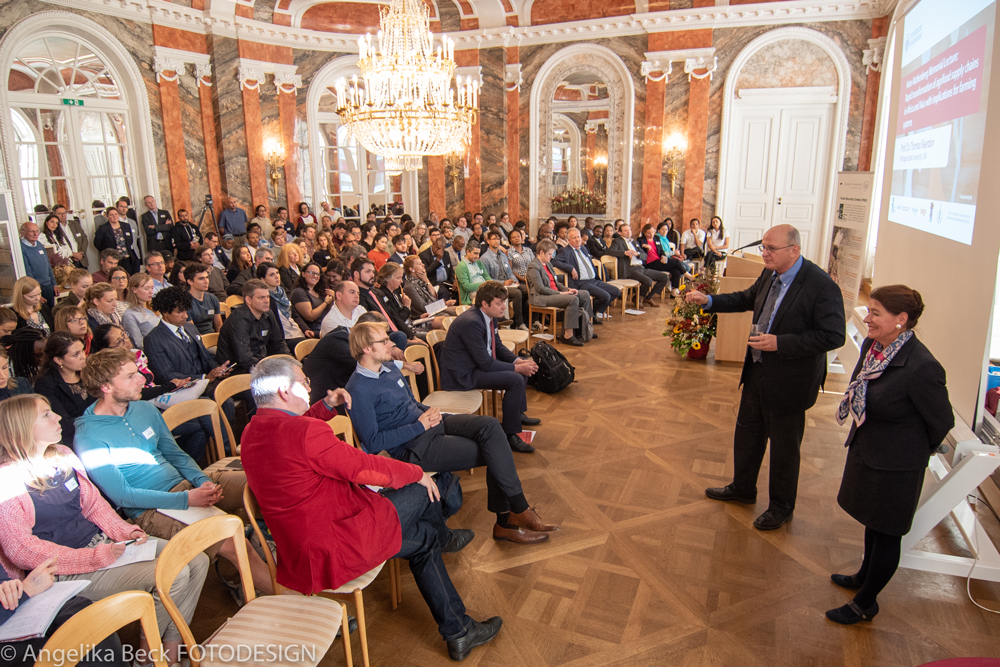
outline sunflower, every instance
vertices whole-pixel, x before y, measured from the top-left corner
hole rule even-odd
[[[681,331],[681,327],[682,326],[678,325],[673,329],[674,333],[680,333]]]
[[[692,349],[696,350],[700,350],[701,348],[701,344],[697,341],[692,344]]]

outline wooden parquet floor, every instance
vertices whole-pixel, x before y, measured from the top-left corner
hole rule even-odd
[[[662,335],[664,307],[637,317],[616,318],[597,330],[601,337],[583,349],[559,347],[576,367],[578,382],[556,396],[529,391],[529,414],[541,418],[533,455],[514,454],[527,496],[546,518],[563,526],[548,542],[533,548],[492,541],[483,471],[463,475],[464,506],[451,525],[476,529],[477,539],[460,554],[445,557],[449,571],[473,618],[502,615],[505,626],[494,643],[473,652],[465,664],[484,667],[588,667],[602,665],[907,667],[947,658],[967,656],[1000,657],[1000,617],[977,609],[966,597],[965,579],[901,569],[880,597],[881,612],[873,622],[845,628],[825,620],[824,610],[847,603],[851,595],[829,582],[830,572],[854,572],[861,560],[863,529],[835,504],[845,457],[845,430],[832,417],[847,379],[833,375],[815,407],[808,412],[797,507],[792,523],[768,534],[755,530],[750,523],[767,505],[767,461],[762,469],[757,507],[719,503],[704,498],[703,488],[727,484],[732,474],[732,437],[738,400],[738,367],[678,358]],[[450,664],[429,612],[404,566],[402,606],[392,612],[384,574],[365,593],[372,666]],[[211,572],[193,624],[197,638],[205,638],[236,608]],[[966,554],[954,527],[943,523],[926,541],[944,553]],[[981,602],[1000,609],[1000,585],[973,582],[972,591]],[[343,651],[336,643],[321,664],[343,664]],[[354,657],[360,666],[359,645],[354,637]]]

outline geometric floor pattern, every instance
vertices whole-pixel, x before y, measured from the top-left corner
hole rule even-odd
[[[1000,657],[1000,617],[980,610],[967,600],[964,579],[901,569],[879,599],[881,612],[873,622],[844,628],[825,620],[824,610],[847,603],[851,595],[829,582],[830,572],[853,572],[861,562],[863,529],[835,503],[846,453],[843,444],[846,431],[832,416],[846,383],[845,375],[831,376],[815,407],[808,412],[795,519],[777,531],[763,533],[752,528],[753,518],[767,507],[767,460],[762,468],[757,507],[719,503],[704,498],[704,487],[728,484],[732,473],[732,437],[738,400],[739,366],[679,358],[662,335],[665,307],[637,316],[614,317],[584,349],[559,347],[577,370],[577,382],[556,396],[529,391],[529,414],[543,420],[535,438],[536,454],[514,454],[528,500],[563,529],[542,545],[530,547],[492,541],[483,471],[463,473],[464,507],[449,523],[476,530],[477,539],[462,552],[444,559],[472,617],[503,616],[505,626],[494,643],[473,651],[465,664],[486,667],[586,667],[602,665],[911,667],[936,660],[967,656]],[[366,590],[365,602],[372,666],[450,664],[433,621],[404,565],[402,606],[392,612],[385,574]],[[237,609],[210,573],[193,625],[197,638],[204,638]],[[945,522],[924,540],[930,549],[967,556],[954,528]],[[981,603],[1000,609],[1000,585],[973,581],[972,592]],[[321,664],[342,665],[343,651],[335,644]],[[360,665],[359,646],[354,638],[355,662]]]

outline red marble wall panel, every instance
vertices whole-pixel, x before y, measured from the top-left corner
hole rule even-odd
[[[280,126],[283,152],[284,176],[286,199],[290,206],[303,200],[301,194],[298,183],[299,167],[299,147],[297,142],[295,130],[296,114],[296,93],[281,92],[277,94],[279,110],[279,122]]]
[[[249,177],[252,202],[238,202],[247,210],[254,210],[257,205],[268,205],[269,198],[267,184],[266,164],[263,149],[263,135],[259,95],[259,91],[243,87],[242,92],[245,130]]]
[[[428,205],[429,209],[426,213],[436,212],[440,218],[446,217],[446,189],[445,156],[428,156],[427,170],[428,184]]]
[[[213,198],[216,220],[223,207],[223,191],[221,181],[221,171],[215,121],[215,112],[212,100],[212,87],[201,85],[199,89],[199,97],[207,174],[209,190]]]
[[[239,57],[261,61],[282,64],[293,64],[293,53],[291,47],[285,47],[268,44],[257,43],[252,41],[238,40],[238,51]]]
[[[468,174],[464,180],[465,209],[474,213],[481,210],[481,153],[480,149],[481,129],[481,122],[477,122],[471,129],[471,139],[467,154],[468,168]],[[478,50],[455,51],[455,58],[457,66],[479,66],[479,54]]]
[[[643,150],[641,225],[655,224],[659,216],[660,208],[661,181],[663,164],[663,150],[662,143],[663,137],[665,90],[665,80],[655,81],[650,79],[647,83],[646,90],[645,138]]]
[[[310,7],[301,17],[300,26],[304,29],[333,32],[361,34],[377,32],[379,27],[381,5],[373,3],[351,2],[328,2]]]
[[[160,97],[167,165],[171,194],[171,200],[174,211],[183,208],[191,211],[190,186],[187,169],[178,85],[176,81],[171,81],[161,78],[159,85]]]
[[[684,160],[684,199],[682,211],[682,219],[686,223],[688,219],[695,217],[702,218],[702,204],[704,197],[706,150],[707,150],[707,131],[709,108],[710,79],[693,79],[690,83],[688,111],[687,141],[688,145]]]
[[[154,44],[185,51],[204,54],[208,53],[206,35],[153,24],[152,28]]]
[[[248,6],[240,4],[235,5],[235,14],[240,17],[250,19],[254,19],[254,11],[252,6]]]
[[[879,95],[881,74],[869,69],[867,76],[867,82],[861,133],[858,166],[858,171],[869,171],[871,167],[872,154]],[[873,19],[872,32],[872,39],[887,36],[889,17]]]
[[[460,21],[460,25],[462,30],[477,30],[479,27],[479,23],[478,18],[474,17],[468,18],[462,18]]]
[[[273,20],[274,24],[278,25],[287,26],[291,26],[291,16],[287,14],[278,12],[273,12]]]
[[[537,0],[532,4],[531,13],[531,25],[537,25],[615,16],[628,15],[636,12],[635,0],[607,0],[603,2],[581,2],[577,0]]]
[[[650,0],[648,3],[648,11],[653,12],[662,11],[666,11],[670,9],[670,0]]]
[[[520,192],[519,181],[520,171],[519,167],[520,139],[519,127],[520,123],[519,114],[519,90],[507,90],[507,107],[506,122],[507,126],[506,145],[507,191],[507,211],[514,223],[520,218]]]

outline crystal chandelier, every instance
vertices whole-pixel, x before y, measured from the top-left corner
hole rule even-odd
[[[443,36],[435,51],[429,26],[428,11],[423,0],[392,0],[389,8],[381,10],[380,29],[374,41],[369,34],[359,38],[361,82],[355,74],[349,82],[342,78],[335,83],[338,99],[338,113],[350,135],[368,151],[384,157],[388,172],[420,169],[424,155],[445,155],[471,140],[471,126],[477,119],[478,81],[457,76],[455,89],[451,83],[455,68],[453,39]]]

